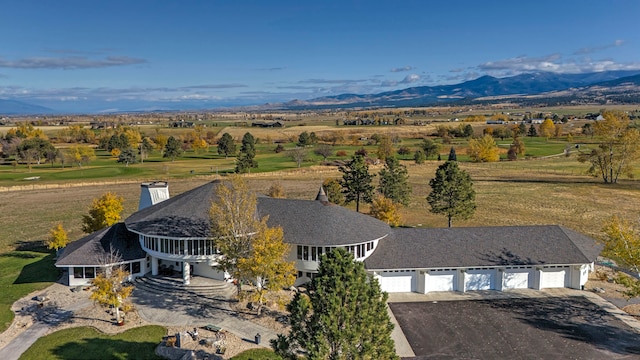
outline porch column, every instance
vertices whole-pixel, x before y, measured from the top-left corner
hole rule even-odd
[[[158,258],[151,256],[151,272],[153,276],[157,276],[159,274],[158,267]]]
[[[181,264],[183,264],[183,284],[185,285],[189,285],[190,283],[190,264],[187,262],[185,261]]]

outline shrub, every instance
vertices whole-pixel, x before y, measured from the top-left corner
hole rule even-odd
[[[401,146],[397,151],[398,154],[401,155],[409,155],[411,153],[411,149],[405,146]]]
[[[347,156],[347,152],[344,150],[340,150],[336,152],[336,156],[339,157],[345,157]]]
[[[280,144],[278,144],[275,149],[275,153],[279,153],[284,151],[284,147]]]

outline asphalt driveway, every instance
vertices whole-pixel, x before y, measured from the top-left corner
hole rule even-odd
[[[640,336],[621,321],[583,297],[536,298],[402,303],[389,303],[390,307],[412,348],[417,359],[640,359]]]

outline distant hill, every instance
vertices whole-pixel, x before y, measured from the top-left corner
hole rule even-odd
[[[386,107],[417,106],[425,106],[443,104],[468,103],[480,99],[484,101],[489,101],[493,98],[500,98],[521,99],[529,96],[546,94],[573,89],[584,89],[590,87],[610,88],[637,83],[640,76],[640,71],[608,71],[604,72],[577,74],[562,74],[547,72],[526,73],[510,77],[500,78],[485,76],[458,84],[450,85],[414,87],[375,94],[345,94],[324,97],[308,100],[296,100],[283,104],[280,108],[287,109],[318,108]]]
[[[54,113],[54,110],[46,107],[41,106],[18,101],[14,100],[10,100],[0,99],[0,115],[14,115],[37,114],[43,114]]]

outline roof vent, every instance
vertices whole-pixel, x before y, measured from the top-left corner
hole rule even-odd
[[[329,203],[328,197],[327,196],[322,186],[321,186],[315,200],[320,201],[323,203]]]

